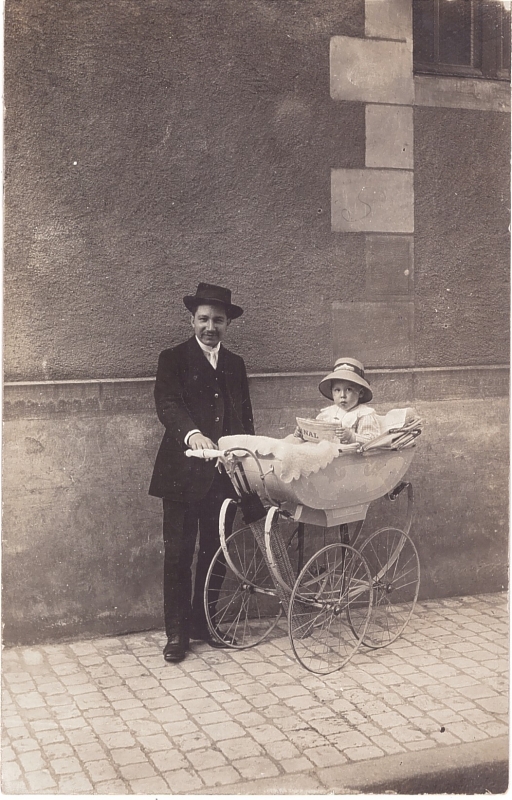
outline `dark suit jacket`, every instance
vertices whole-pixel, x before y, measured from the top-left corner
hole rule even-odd
[[[157,414],[166,430],[157,456],[149,491],[150,495],[167,498],[175,501],[192,502],[201,499],[208,492],[215,474],[215,462],[186,457],[184,438],[190,430],[196,429],[216,443],[223,434],[254,434],[254,426],[245,365],[242,358],[220,345],[217,368],[213,369],[194,336],[187,341],[160,354],[154,392]]]

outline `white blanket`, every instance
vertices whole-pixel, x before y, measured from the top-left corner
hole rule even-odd
[[[303,476],[307,476],[324,468],[340,455],[340,445],[326,441],[321,441],[317,443],[309,442],[297,444],[286,441],[263,436],[235,435],[222,437],[219,441],[219,449],[223,450],[235,447],[247,448],[259,456],[272,456],[281,462],[281,473],[280,478],[283,482],[288,483]],[[350,444],[349,448],[354,449]]]
[[[342,445],[324,440],[317,442],[306,442],[300,443],[263,436],[240,435],[222,437],[219,441],[219,449],[224,450],[237,447],[246,448],[258,456],[271,456],[281,462],[281,471],[280,480],[286,483],[317,472],[323,469],[344,452],[353,452],[359,447],[358,443]],[[383,434],[393,428],[399,428],[417,418],[417,412],[411,408],[403,408],[390,410],[386,415],[378,416]],[[386,442],[381,442],[382,436],[378,436],[375,441],[385,447]],[[391,436],[388,445],[392,445]]]

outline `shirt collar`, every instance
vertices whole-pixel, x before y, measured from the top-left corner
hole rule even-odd
[[[210,347],[204,344],[199,340],[197,336],[195,336],[197,342],[202,350],[207,353],[219,353],[221,342],[219,341],[217,345],[214,347]]]

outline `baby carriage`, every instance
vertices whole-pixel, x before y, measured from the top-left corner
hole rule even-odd
[[[238,501],[227,499],[220,510],[220,546],[212,561],[205,584],[205,611],[212,636],[237,650],[255,646],[271,634],[286,614],[291,645],[297,660],[309,671],[325,675],[342,668],[362,645],[371,648],[381,648],[391,643],[402,633],[413,611],[419,591],[420,568],[417,550],[409,534],[412,520],[413,491],[411,483],[403,480],[414,455],[415,440],[421,432],[421,421],[407,409],[398,409],[380,419],[382,434],[366,445],[341,445],[326,441],[296,445],[283,440],[244,435],[223,437],[219,442],[219,450],[186,451],[189,456],[220,459],[238,495]],[[400,496],[405,499],[401,527],[386,525],[368,533],[363,530],[369,506],[380,497],[394,505]],[[335,539],[304,558],[305,540],[317,541],[313,535],[321,529],[335,535]]]

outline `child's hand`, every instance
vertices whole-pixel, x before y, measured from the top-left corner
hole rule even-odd
[[[293,436],[296,438],[303,439],[301,432],[301,430],[299,426],[297,426],[294,431]]]
[[[341,425],[335,429],[335,434],[341,443],[346,444],[352,443],[356,441],[355,434],[352,429],[346,428]]]

